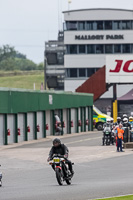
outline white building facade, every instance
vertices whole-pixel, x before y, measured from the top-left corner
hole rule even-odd
[[[65,91],[74,91],[78,87],[93,74],[100,68],[106,65],[106,55],[119,55],[133,55],[133,10],[111,9],[87,9],[83,10],[75,10],[62,12],[64,13],[65,28],[64,33],[64,43],[66,46],[66,53],[64,57],[64,65],[66,74],[64,83]],[[133,88],[133,85],[118,85],[118,97],[126,93]],[[109,98],[112,97],[112,88],[101,97]]]

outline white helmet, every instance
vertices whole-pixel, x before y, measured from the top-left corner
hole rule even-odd
[[[127,114],[123,114],[123,118],[127,118]]]
[[[106,122],[110,123],[108,122],[111,122],[110,118],[108,118],[107,117]]]
[[[112,118],[111,117],[110,122],[113,123],[114,119]]]
[[[127,123],[128,121],[129,120],[125,117],[123,120],[124,123]]]

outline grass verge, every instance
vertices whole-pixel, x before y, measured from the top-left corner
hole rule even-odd
[[[98,200],[133,200],[133,195],[129,195],[127,196],[115,197],[102,199],[95,199]]]
[[[4,77],[0,77],[0,87],[16,88],[31,89],[33,89],[34,82],[35,84],[35,88],[36,90],[40,90],[41,82],[44,82],[44,74],[43,72],[39,72],[41,73],[26,75],[27,74],[22,75],[8,76]]]

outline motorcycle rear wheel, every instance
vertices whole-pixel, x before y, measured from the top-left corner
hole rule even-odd
[[[110,145],[110,140],[106,139],[106,145]]]
[[[56,175],[57,181],[59,185],[63,185],[63,179],[62,174],[59,168],[56,168],[55,173],[56,171]]]

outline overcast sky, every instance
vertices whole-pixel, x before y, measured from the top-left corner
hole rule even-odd
[[[44,45],[45,41],[57,39],[58,30],[59,26],[61,29],[61,22],[63,19],[62,11],[68,10],[68,0],[0,0],[0,41],[0,46],[5,44],[9,44],[15,47],[15,49],[22,53],[27,55],[27,57],[37,63],[43,62],[44,55]],[[80,9],[95,8],[112,8],[133,9],[133,0],[76,0],[72,0],[70,6],[70,10]]]

